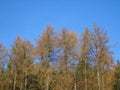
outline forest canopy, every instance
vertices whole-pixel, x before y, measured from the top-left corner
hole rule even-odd
[[[53,27],[47,24],[46,29],[43,33],[40,33],[39,37],[36,38],[36,41],[37,45],[35,45],[29,40],[24,40],[19,36],[16,38],[10,49],[7,49],[1,42],[0,45],[0,90],[120,90],[120,65],[119,60],[117,64],[113,63],[115,62],[113,55],[113,53],[111,50],[111,46],[109,42],[110,41],[108,35],[107,37],[107,32],[106,32],[96,25],[94,26],[92,30],[88,28],[85,29],[81,35],[81,36],[77,35],[77,33],[73,31],[67,30],[66,28],[62,28],[59,32],[55,31]]]

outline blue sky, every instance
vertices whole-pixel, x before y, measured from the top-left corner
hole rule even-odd
[[[80,35],[86,27],[92,28],[94,24],[95,23],[102,28],[103,28],[108,32],[108,36],[109,36],[111,40],[110,43],[113,45],[112,50],[114,50],[114,55],[116,59],[120,58],[119,54],[120,54],[120,28],[120,0],[0,0],[0,42],[2,42],[5,46],[10,47],[13,43],[15,39],[19,34],[23,39],[28,40],[28,39],[35,43],[35,38],[41,33],[42,33],[45,28],[46,24],[50,24],[54,26],[56,30],[56,31],[62,29],[60,28],[65,27],[70,30],[74,30]]]

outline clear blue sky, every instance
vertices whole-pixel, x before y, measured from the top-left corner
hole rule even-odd
[[[79,36],[83,31],[85,27],[90,27],[91,29],[94,23],[108,31],[108,35],[110,36],[111,40],[111,44],[113,44],[114,56],[117,58],[115,59],[120,58],[120,10],[120,0],[0,0],[0,42],[2,42],[5,46],[10,47],[14,41],[17,36],[18,35],[19,35],[24,39],[28,39],[32,41],[33,42],[35,42],[35,38],[45,29],[46,24],[50,24],[54,26],[56,30],[60,30],[64,26],[71,30],[75,30]]]

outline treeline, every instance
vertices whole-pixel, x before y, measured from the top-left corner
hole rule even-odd
[[[24,40],[22,40],[20,36],[17,37],[12,46],[9,50],[5,49],[7,48],[2,45],[2,42],[0,45],[0,90],[120,90],[120,79],[120,66],[119,61],[117,65],[114,64],[114,60],[109,42],[109,39],[106,32],[102,30],[97,26],[93,26],[93,30],[88,30],[90,29],[86,28],[80,37],[73,31],[69,31],[65,28],[64,28],[59,32],[55,32],[53,27],[48,25],[43,33],[36,39],[37,45],[33,45],[30,41]]]

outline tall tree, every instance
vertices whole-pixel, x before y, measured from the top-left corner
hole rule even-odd
[[[120,88],[120,61],[118,60],[116,65],[115,68],[115,76],[113,77],[115,77],[114,81],[113,90],[119,90]]]
[[[88,79],[87,75],[88,77],[87,73],[89,61],[89,56],[88,56],[90,53],[90,31],[87,29],[86,29],[83,34],[82,37],[80,50],[81,54],[80,55],[81,59],[80,57],[81,61],[80,63],[84,62],[83,63],[84,76],[85,90],[89,89],[88,88]]]
[[[73,78],[71,72],[71,67],[72,69],[71,65],[74,58],[75,50],[77,44],[78,38],[76,33],[72,31],[68,32],[66,28],[63,28],[60,34],[59,39],[59,44],[60,42],[59,46],[60,44],[59,50],[60,48],[59,55],[59,63],[60,61],[59,67],[61,74],[64,78],[62,79],[64,79],[62,83],[61,81],[61,88],[62,86],[64,90],[71,90],[73,88],[72,81],[73,83]]]
[[[8,65],[9,69],[8,67],[10,74],[11,78],[13,78],[13,84],[12,86],[13,90],[16,90],[18,88],[21,90],[24,88],[26,90],[27,88],[27,82],[28,72],[31,70],[33,62],[32,54],[31,52],[33,47],[31,43],[28,41],[24,41],[18,36],[11,50],[10,55],[10,61]]]
[[[106,85],[108,87],[104,80],[105,79],[104,77],[105,73],[109,73],[107,72],[111,70],[109,69],[112,69],[112,64],[113,64],[112,60],[113,60],[112,54],[110,50],[109,42],[109,38],[107,37],[107,33],[100,30],[102,29],[98,28],[100,27],[94,26],[94,32],[91,33],[91,47],[92,45],[91,51],[94,58],[94,64],[97,74],[97,80],[98,86],[98,90],[104,90]]]
[[[7,81],[6,83],[6,80],[5,75],[6,77],[5,70],[6,66],[5,66],[7,62],[5,61],[7,60],[6,57],[7,52],[6,54],[6,49],[2,44],[1,42],[0,45],[0,89],[3,90],[5,89]]]
[[[54,46],[55,40],[54,42],[55,38],[54,35],[54,31],[53,27],[52,27],[48,25],[46,29],[42,35],[43,36],[40,36],[37,40],[37,45],[36,49],[37,55],[35,55],[39,58],[41,66],[40,67],[42,68],[38,68],[40,69],[38,70],[43,69],[47,71],[45,72],[47,76],[46,77],[45,82],[44,80],[45,84],[45,88],[43,89],[48,90],[50,89],[50,83],[51,79],[50,81],[51,77],[50,78],[51,74],[51,70],[50,66],[54,52]]]

